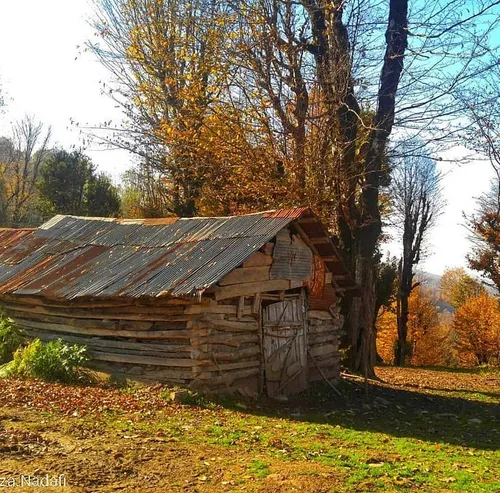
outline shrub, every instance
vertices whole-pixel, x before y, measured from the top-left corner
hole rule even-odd
[[[81,367],[88,361],[85,346],[75,344],[71,346],[58,339],[45,344],[38,339],[36,339],[27,346],[19,349],[15,352],[13,361],[3,366],[0,372],[0,376],[16,375],[24,377],[40,378],[49,381],[55,381],[63,383],[86,383],[93,380],[92,374],[89,370]]]
[[[0,315],[0,364],[2,364],[11,361],[15,352],[23,343],[25,339],[21,331],[15,327],[12,321],[6,317]]]

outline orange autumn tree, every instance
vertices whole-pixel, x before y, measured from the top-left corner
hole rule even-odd
[[[409,309],[407,349],[407,355],[405,363],[418,366],[435,365],[441,364],[444,359],[444,355],[447,344],[448,332],[445,327],[441,326],[433,298],[427,290],[421,288],[413,290],[409,298]],[[385,310],[377,320],[377,351],[385,363],[393,363],[395,358],[395,350],[398,336],[397,329],[397,319],[395,306],[390,310]]]
[[[200,135],[200,155],[203,161],[211,164],[207,169],[206,179],[197,206],[198,212],[202,215],[219,215],[238,214],[273,208],[285,207],[294,203],[293,182],[287,172],[282,155],[277,151],[262,125],[248,113],[226,106],[221,105],[208,119]]]
[[[443,361],[445,352],[448,333],[445,328],[441,326],[436,307],[436,301],[429,291],[421,288],[413,291],[409,301],[409,309],[408,330],[410,350],[409,364],[416,366],[422,366],[439,365]]]
[[[457,334],[459,358],[461,365],[466,366],[474,366],[482,364],[499,364],[500,360],[500,309],[498,299],[486,293],[477,297],[467,300],[456,312],[453,326]]]

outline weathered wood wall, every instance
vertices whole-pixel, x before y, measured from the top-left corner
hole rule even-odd
[[[214,299],[206,298],[199,304],[174,299],[132,304],[98,301],[63,303],[33,298],[15,298],[4,303],[3,310],[32,336],[47,341],[60,337],[70,343],[85,344],[92,359],[92,367],[121,376],[127,376],[147,381],[159,381],[200,388],[229,390],[237,378],[246,378],[259,373],[260,359],[258,317],[252,315],[253,302],[250,298],[243,306],[239,300],[234,305],[226,301],[217,303]]]
[[[309,310],[308,314],[309,326],[309,332],[308,337],[309,347],[308,356],[309,382],[319,381],[325,379],[335,383],[340,377],[340,357],[339,348],[342,324],[338,312],[334,312],[335,318],[329,311]]]

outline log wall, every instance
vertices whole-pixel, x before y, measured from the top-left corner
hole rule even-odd
[[[318,381],[327,379],[334,383],[340,379],[340,354],[339,350],[342,325],[342,321],[338,312],[340,308],[336,307],[331,311],[319,310],[308,310],[308,317],[308,381],[311,382]]]
[[[252,313],[254,302],[253,298],[217,302],[210,298],[204,298],[201,305],[182,300],[167,300],[144,303],[93,302],[65,303],[55,301],[16,297],[4,302],[2,309],[31,337],[49,341],[60,337],[69,343],[86,344],[91,361],[91,367],[122,377],[145,381],[157,381],[213,391],[223,391],[234,390],[238,380],[244,380],[251,394],[258,391],[258,375],[260,371],[260,354],[258,314]]]

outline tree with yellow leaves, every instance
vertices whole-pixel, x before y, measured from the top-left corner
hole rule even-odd
[[[424,288],[420,287],[413,290],[409,298],[408,337],[404,363],[417,366],[442,365],[449,361],[449,354],[451,346],[451,338],[450,328],[438,315],[432,294]],[[393,302],[392,309],[383,312],[377,321],[377,351],[386,363],[394,363],[397,359],[399,352],[397,323],[396,302]]]
[[[206,121],[215,111],[222,92],[227,88],[228,67],[220,47],[227,42],[226,26],[232,17],[214,0],[196,0],[189,2],[178,0],[98,0],[95,24],[101,42],[89,45],[112,74],[116,85],[106,90],[123,109],[127,118],[126,124],[107,137],[115,145],[132,151],[165,177],[170,201],[169,208],[171,213],[182,216],[192,216],[196,211],[196,203],[207,177],[208,166],[200,152],[201,136]]]

